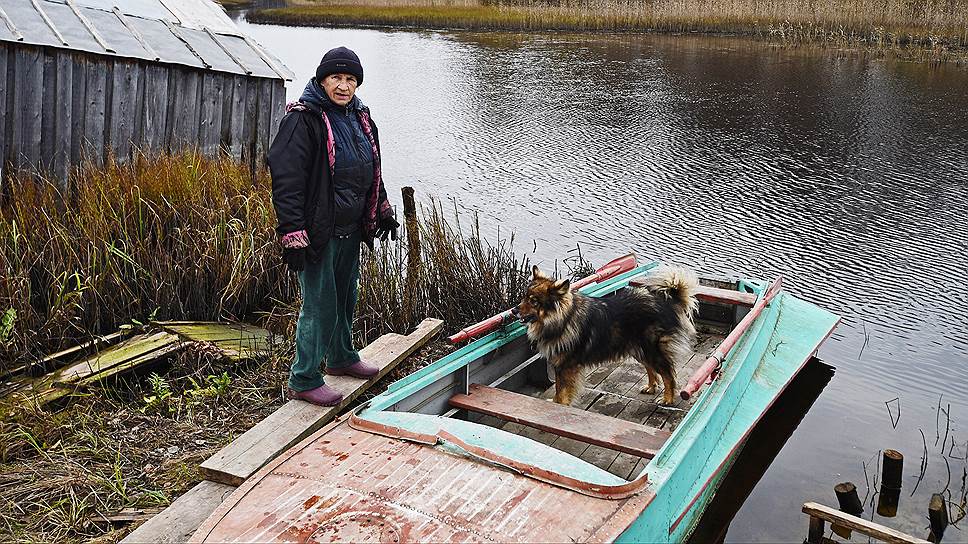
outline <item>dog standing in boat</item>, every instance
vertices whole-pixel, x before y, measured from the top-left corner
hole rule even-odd
[[[664,384],[663,404],[669,405],[675,402],[675,367],[691,355],[696,333],[693,318],[698,306],[694,293],[698,283],[695,273],[679,268],[669,268],[652,277],[648,286],[624,289],[603,298],[588,297],[570,289],[570,280],[549,278],[535,265],[532,279],[524,298],[515,311],[516,315],[528,325],[527,334],[538,350],[554,368],[556,373],[555,403],[569,405],[581,389],[585,369],[609,362],[631,357],[644,366],[648,375],[648,384],[642,392],[655,393],[659,376]]]

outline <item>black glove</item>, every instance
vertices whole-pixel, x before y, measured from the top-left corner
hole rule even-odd
[[[388,234],[393,241],[397,241],[397,231],[400,225],[396,219],[392,216],[386,216],[380,220],[378,226],[376,234],[379,237],[381,241],[386,241]]]
[[[306,247],[301,248],[284,248],[282,257],[284,262],[292,272],[297,272],[305,270],[306,258]]]

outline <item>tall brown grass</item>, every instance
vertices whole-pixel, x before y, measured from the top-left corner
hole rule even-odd
[[[262,324],[282,333],[291,333],[299,303],[298,282],[280,261],[268,173],[262,171],[253,177],[245,166],[227,159],[208,159],[190,151],[173,156],[141,157],[127,165],[82,166],[66,188],[22,174],[6,180],[0,210],[0,314],[9,326],[0,328],[0,372],[132,321],[237,319]],[[355,330],[360,345],[389,330],[404,332],[429,315],[443,318],[448,331],[506,308],[521,293],[527,263],[514,254],[509,240],[487,243],[475,227],[463,228],[437,204],[426,207],[421,220],[422,256],[416,282],[407,283],[406,241],[377,244],[375,252],[363,251],[361,288]]]
[[[772,2],[745,0],[532,0],[401,0],[310,1],[302,0],[294,7],[256,11],[248,16],[254,22],[307,25],[364,24],[523,30],[648,30],[668,32],[706,32],[754,35],[786,43],[864,43],[880,47],[911,45],[931,48],[944,47],[965,47],[968,43],[968,0],[783,0]]]

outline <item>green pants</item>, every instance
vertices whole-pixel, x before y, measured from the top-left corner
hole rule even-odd
[[[349,366],[359,361],[359,355],[352,345],[352,327],[354,310],[357,301],[361,234],[357,232],[345,238],[332,238],[328,243],[319,262],[306,264],[305,270],[298,273],[303,299],[296,329],[296,356],[290,372],[289,387],[296,391],[304,391],[321,386],[324,382],[320,367],[321,362],[332,369]]]

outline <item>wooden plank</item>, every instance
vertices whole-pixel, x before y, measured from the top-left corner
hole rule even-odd
[[[151,351],[118,364],[113,365],[108,368],[101,368],[98,372],[77,380],[72,385],[79,387],[87,387],[106,379],[112,377],[122,374],[140,367],[151,362],[157,361],[161,358],[172,354],[183,349],[186,344],[174,340],[166,343],[159,348]]]
[[[61,363],[68,361],[74,358],[89,354],[92,349],[99,349],[113,344],[121,340],[123,336],[127,332],[120,331],[104,336],[97,336],[91,341],[48,355],[39,361],[26,363],[0,374],[0,380],[4,380],[31,370],[33,368],[43,369],[43,371],[50,371]]]
[[[221,110],[221,74],[214,72],[207,72],[202,75],[202,85],[199,120],[199,127],[198,144],[201,152],[209,156],[215,156],[220,136]]]
[[[56,101],[50,106],[53,112],[53,143],[52,147],[53,161],[53,174],[66,185],[71,166],[72,128],[73,130],[72,114],[74,99],[74,92],[73,87],[74,77],[73,73],[74,63],[71,53],[64,51],[58,51],[56,58],[57,67],[56,82]]]
[[[270,142],[269,140],[271,119],[273,103],[272,100],[272,88],[273,80],[262,78],[258,80],[259,103],[257,113],[256,144],[256,160],[255,164],[256,168],[261,167],[265,162]]]
[[[443,322],[436,319],[426,319],[408,336],[393,334],[384,335],[360,351],[360,356],[381,368],[377,376],[366,381],[346,376],[330,376],[326,378],[327,384],[343,393],[344,399],[340,405],[333,407],[322,407],[298,400],[290,401],[200,465],[200,472],[208,479],[232,485],[239,485],[263,466],[296,443],[332,420],[350,403],[364,391],[440,331]]]
[[[72,71],[71,126],[70,133],[71,143],[70,154],[71,164],[79,164],[83,159],[85,140],[84,136],[87,107],[87,74],[89,63],[86,56],[78,55],[72,55],[73,64]]]
[[[110,124],[108,128],[108,140],[110,148],[120,163],[130,160],[136,122],[135,112],[137,103],[139,99],[137,94],[138,86],[138,65],[132,62],[114,61],[113,66]]]
[[[5,180],[8,142],[11,136],[7,131],[7,108],[8,91],[13,83],[8,77],[8,58],[10,49],[0,43],[0,84],[0,122],[0,180]]]
[[[172,108],[169,112],[169,120],[174,122],[171,130],[170,151],[177,152],[186,148],[196,148],[198,144],[198,127],[199,111],[198,96],[200,84],[200,74],[193,70],[172,68],[172,75],[174,95],[171,99]]]
[[[671,433],[568,406],[554,404],[511,392],[472,383],[469,395],[459,394],[449,399],[452,406],[516,422],[577,440],[644,457],[652,458]]]
[[[127,544],[136,543],[179,543],[186,542],[201,524],[237,487],[204,480],[176,500],[162,512],[138,527],[120,542]]]
[[[243,158],[245,162],[249,165],[250,170],[254,171],[257,166],[257,147],[256,143],[257,139],[259,86],[258,79],[254,78],[246,78],[245,83],[246,88],[245,99]]]
[[[862,533],[885,542],[901,544],[928,544],[928,541],[915,537],[865,519],[845,513],[818,503],[808,502],[803,505],[802,512],[814,518],[818,518]]]
[[[282,118],[285,112],[286,94],[285,84],[283,80],[272,80],[272,96],[270,113],[268,142],[271,143],[275,136]]]
[[[102,164],[104,159],[105,143],[104,138],[107,118],[109,65],[103,61],[92,57],[87,60],[86,73],[86,96],[84,118],[84,128],[82,134],[81,154],[84,160],[89,160],[97,164]]]
[[[232,158],[241,161],[243,148],[245,141],[244,125],[245,127],[246,90],[247,86],[245,82],[247,78],[237,75],[228,77],[231,93],[231,99],[228,98],[228,90],[226,94],[226,109],[223,118],[223,142],[227,147]]]
[[[164,65],[150,64],[145,67],[144,103],[141,113],[142,136],[140,141],[142,148],[151,153],[158,153],[164,151],[167,147],[169,129],[168,125],[169,93],[169,68]]]
[[[181,341],[178,337],[166,332],[160,332],[149,335],[141,335],[130,339],[66,367],[50,376],[56,384],[69,384],[77,380],[102,372],[127,361],[137,358],[166,346]]]
[[[10,112],[13,132],[10,143],[10,157],[14,167],[21,168],[35,164],[40,158],[41,114],[41,103],[43,96],[44,56],[40,47],[17,47],[15,51],[15,69],[13,107]]]
[[[53,168],[55,132],[55,111],[53,107],[59,100],[57,93],[57,49],[45,48],[43,52],[43,76],[41,86],[39,90],[41,96],[39,106],[40,123],[38,156],[35,162],[40,171],[46,174],[53,172]]]

